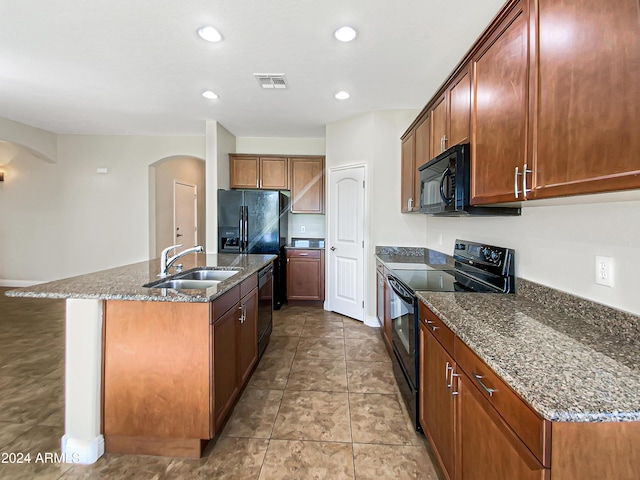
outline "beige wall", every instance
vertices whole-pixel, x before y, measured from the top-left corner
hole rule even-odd
[[[456,237],[465,239],[514,248],[516,252],[516,275],[585,298],[636,314],[640,314],[640,299],[637,276],[640,269],[640,258],[638,254],[638,240],[640,236],[640,191],[584,196],[539,203],[532,201],[523,208],[521,217],[465,218],[447,218],[427,217],[427,246],[451,254]],[[595,255],[610,256],[615,258],[614,288],[595,284]],[[574,202],[570,205],[550,205],[547,203],[561,203]],[[437,243],[442,234],[443,245]]]
[[[205,161],[194,157],[175,157],[161,162],[154,167],[155,193],[154,200],[155,210],[155,236],[156,242],[155,257],[159,257],[162,249],[174,243],[174,185],[176,181],[196,186],[197,198],[197,233],[196,244],[205,246],[206,232],[206,199],[205,176]]]
[[[425,226],[426,220],[423,215],[404,215],[400,213],[400,156],[401,146],[400,137],[418,113],[418,110],[392,110],[371,112],[327,125],[326,134],[326,148],[327,170],[341,166],[362,164],[366,165],[367,185],[365,203],[365,279],[366,283],[365,296],[365,314],[369,324],[376,325],[375,314],[375,303],[376,287],[374,254],[376,245],[420,246],[425,244],[426,240]]]
[[[10,285],[19,285],[62,278],[149,259],[149,165],[160,159],[177,155],[204,157],[204,137],[56,135],[56,163],[50,163],[26,154],[10,163],[10,173],[0,188],[0,282]],[[27,147],[36,148],[28,144],[34,127],[13,126],[19,130]],[[35,144],[42,137],[51,138],[51,132],[40,131],[33,136]],[[108,167],[111,173],[105,175],[96,173],[96,167]],[[5,136],[6,131],[0,131],[0,137]]]

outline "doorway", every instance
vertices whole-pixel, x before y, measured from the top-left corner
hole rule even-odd
[[[360,321],[364,321],[364,239],[365,165],[358,165],[331,169],[329,173],[329,199],[328,228],[329,232],[328,253],[328,290],[329,308],[333,311]]]
[[[188,248],[197,245],[197,186],[190,184],[177,181],[174,181],[174,226],[173,230],[174,234],[174,244],[181,244]]]

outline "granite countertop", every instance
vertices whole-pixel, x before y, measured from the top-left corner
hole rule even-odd
[[[604,332],[588,322],[562,314],[521,295],[458,293],[415,292],[417,296],[466,344],[481,358],[544,418],[553,421],[640,421],[640,347],[622,336]]]
[[[262,268],[274,259],[276,255],[246,254],[189,254],[177,260],[184,265],[181,274],[197,268],[232,270],[238,270],[239,273],[205,290],[199,289],[183,289],[179,290],[143,287],[144,284],[160,280],[157,275],[160,270],[160,260],[156,259],[110,269],[5,292],[7,296],[21,297],[65,299],[69,298],[86,299],[182,302],[210,302]],[[171,274],[167,279],[178,274]]]
[[[324,238],[295,238],[295,237],[291,239],[291,242],[284,248],[289,249],[320,250],[325,250],[325,242]]]
[[[518,293],[514,295],[458,292],[416,292],[417,297],[428,307],[469,347],[536,411],[544,418],[551,421],[595,422],[614,421],[640,421],[640,321],[638,317],[521,279],[517,279]],[[392,270],[394,263],[428,263],[429,250],[392,247],[376,247],[376,257]]]

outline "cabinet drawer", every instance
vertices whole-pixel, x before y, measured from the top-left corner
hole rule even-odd
[[[320,259],[321,255],[321,250],[311,250],[291,249],[287,249],[287,258],[307,258]]]
[[[420,305],[420,321],[425,324],[429,332],[435,336],[449,354],[453,356],[454,350],[454,340],[455,336],[453,332],[432,312],[421,302]]]
[[[475,384],[484,396],[505,420],[524,443],[544,466],[548,468],[550,464],[549,452],[550,423],[539,416],[512,390],[468,347],[459,338],[455,338],[455,358],[458,365],[469,377]]]
[[[214,300],[213,307],[214,322],[221,318],[228,310],[240,301],[240,286],[236,286],[221,296]]]
[[[254,274],[248,278],[243,280],[240,286],[240,297],[243,298],[253,290],[258,285],[257,274]]]

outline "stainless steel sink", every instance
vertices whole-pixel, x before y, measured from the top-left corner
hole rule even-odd
[[[196,270],[179,275],[175,277],[176,279],[195,280],[204,280],[208,281],[210,280],[221,281],[225,280],[230,277],[240,272],[236,270],[219,270],[203,269],[201,270]]]
[[[156,284],[148,284],[143,286],[150,288],[159,288],[182,289],[205,289],[213,286],[221,282],[220,280],[204,280],[182,279],[172,279]]]
[[[223,270],[201,269],[184,273],[162,281],[152,282],[144,285],[144,287],[151,288],[189,289],[205,289],[213,286],[239,273],[239,270]]]

